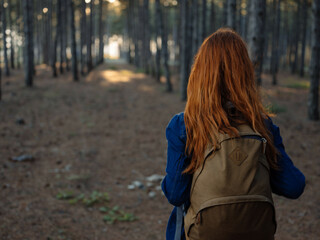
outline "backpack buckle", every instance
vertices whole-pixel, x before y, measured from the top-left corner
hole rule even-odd
[[[262,138],[263,146],[262,150],[263,154],[265,154],[267,142],[268,141],[264,138]]]

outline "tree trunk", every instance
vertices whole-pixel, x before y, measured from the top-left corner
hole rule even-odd
[[[134,5],[133,0],[129,0],[128,2],[127,15],[127,19],[128,37],[128,48],[127,59],[128,63],[132,64],[133,62],[132,56],[131,54],[133,39],[134,35],[133,30],[133,22],[134,16],[133,9]]]
[[[192,10],[190,11],[193,11],[193,23],[192,21],[194,32],[193,30],[193,35],[192,52],[192,56],[195,56],[196,52],[197,54],[199,43],[199,36],[196,29],[198,28],[199,24],[199,4],[198,0],[192,0]]]
[[[57,49],[59,37],[60,31],[60,27],[61,21],[59,21],[61,4],[61,0],[57,0],[56,11],[57,20],[56,25],[56,31],[55,38],[53,43],[52,58],[52,65],[53,77],[57,77],[58,76],[57,71],[56,62],[57,64]]]
[[[228,4],[227,22],[227,26],[235,30],[236,30],[236,0],[227,0]]]
[[[140,45],[139,47],[140,35],[141,28],[140,24],[139,11],[140,6],[138,1],[133,1],[133,19],[132,19],[134,23],[134,59],[134,63],[137,68],[139,68],[141,67],[140,62],[141,64],[140,57]]]
[[[163,31],[163,26],[161,23],[162,19],[161,18],[161,9],[160,0],[155,0],[155,7],[156,17],[155,15],[156,22],[155,27],[156,25],[156,37],[155,35],[156,43],[156,61],[155,65],[156,79],[157,82],[160,82],[161,72],[161,50],[159,41],[158,41],[160,36],[161,38],[161,34]],[[162,44],[163,46],[163,43]]]
[[[202,0],[202,20],[201,35],[201,42],[205,39],[207,35],[206,24],[207,8],[207,0]]]
[[[149,74],[150,72],[150,64],[148,58],[149,60],[151,55],[150,48],[150,26],[149,21],[150,23],[149,4],[149,0],[144,0],[143,3],[143,15],[142,13],[143,19],[143,26],[144,24],[143,31],[144,31],[143,38],[143,55],[144,67],[145,73]]]
[[[8,5],[9,19],[8,17],[9,22],[9,26],[11,31],[10,30],[10,34],[11,42],[10,40],[11,45],[10,52],[10,60],[11,64],[10,64],[12,69],[16,68],[15,67],[14,60],[15,62],[14,53],[15,53],[14,48],[14,44],[12,32],[13,27],[12,20],[12,0],[10,0],[8,1]]]
[[[228,9],[228,0],[224,0],[226,1],[223,1],[222,18],[222,26],[223,26],[227,25],[227,21]]]
[[[297,12],[295,18],[295,22],[293,26],[294,33],[292,53],[294,58],[292,62],[291,69],[291,73],[295,73],[297,69],[298,63],[298,55],[300,32],[300,21],[301,15],[300,17],[301,5],[301,0],[296,0],[298,7]]]
[[[33,51],[33,1],[27,0],[23,0],[23,4],[24,26],[24,33],[25,37],[24,46],[24,58],[25,78],[25,82],[27,87],[32,87],[33,85],[33,80],[34,66],[33,62],[34,58]]]
[[[261,77],[263,62],[263,56],[265,37],[265,22],[266,4],[266,0],[256,0],[251,2],[250,11],[249,33],[249,37],[250,55],[252,61],[255,68],[255,78],[258,85],[261,85]]]
[[[75,25],[74,6],[73,0],[69,0],[69,10],[70,20],[71,38],[71,43],[72,61],[72,67],[73,79],[74,81],[78,81],[78,76],[77,59],[76,42],[75,31],[76,33]]]
[[[279,42],[280,22],[280,1],[282,0],[273,0],[273,12],[277,13],[274,15],[273,16],[273,26],[272,45],[272,49],[271,64],[270,68],[272,76],[273,82],[272,80],[273,85],[276,85],[277,83],[277,74],[279,59]]]
[[[164,15],[163,19],[165,19],[162,21],[164,25],[163,30],[164,30],[162,34],[162,42],[163,46],[162,46],[164,62],[164,67],[166,79],[166,91],[168,92],[172,92],[172,85],[171,81],[170,72],[168,61],[169,60],[168,45],[168,26],[167,17],[164,8]]]
[[[92,55],[92,47],[93,29],[93,1],[91,1],[90,4],[90,13],[89,28],[87,34],[87,70],[88,74],[93,68]]]
[[[215,32],[215,7],[214,0],[211,1],[210,14],[210,27],[211,33]]]
[[[103,63],[104,59],[104,40],[103,42],[104,33],[103,28],[104,30],[103,17],[103,0],[99,0],[99,58],[98,62],[99,64]]]
[[[163,57],[164,68],[166,79],[166,90],[167,92],[171,92],[172,90],[172,86],[170,78],[170,72],[168,63],[169,53],[168,55],[167,36],[167,23],[164,22],[165,18],[166,20],[167,18],[165,14],[165,9],[163,9],[164,11],[162,12],[162,9],[160,4],[160,0],[156,0],[155,2],[156,6],[157,20],[158,23],[157,26],[160,30],[161,40],[161,46]]]
[[[300,77],[303,77],[304,75],[305,59],[306,41],[307,30],[308,20],[308,2],[307,0],[303,0],[302,9],[302,23],[301,27],[302,27],[301,31],[302,37],[301,54],[300,69]]]
[[[80,68],[81,75],[84,75],[85,71],[86,60],[84,52],[84,49],[86,45],[86,4],[85,0],[81,0],[81,17],[80,21],[81,25],[80,27],[81,35],[80,34],[81,40],[80,39],[81,44],[79,45],[81,45],[80,49],[81,49],[80,53],[81,69]]]
[[[309,96],[308,101],[308,116],[310,120],[319,120],[319,83],[320,71],[319,73],[320,65],[320,0],[313,0],[313,5],[312,9],[313,13],[312,38],[312,52],[310,66],[310,74],[311,80]]]
[[[59,68],[61,75],[64,71],[63,66],[64,53],[63,55],[64,48],[63,39],[63,29],[62,25],[64,24],[62,21],[62,0],[57,0],[57,23],[58,21],[57,28],[57,36],[59,40],[59,44],[60,48],[59,47],[60,57],[60,63]]]
[[[4,72],[6,76],[10,76],[10,74],[8,58],[7,49],[8,51],[7,44],[7,38],[6,29],[7,31],[6,22],[6,8],[4,7],[4,3],[5,2],[1,1],[1,5],[2,13],[1,18],[2,16],[2,25],[3,43],[4,61]]]
[[[187,47],[188,35],[188,0],[182,0],[180,1],[181,5],[181,11],[180,15],[181,19],[181,57],[180,78],[180,82],[181,98],[183,101],[187,99],[187,94],[188,74],[189,76],[188,67],[188,56],[187,51],[188,51]]]
[[[63,42],[64,44],[63,49],[63,53],[64,59],[66,66],[66,70],[69,71],[70,71],[70,66],[69,60],[67,54],[67,49],[69,44],[68,43],[68,35],[69,37],[68,30],[69,23],[68,4],[68,0],[64,0],[63,11],[63,15],[62,13],[64,23],[65,23],[63,27]]]
[[[1,61],[1,57],[0,60],[0,103],[2,99],[2,76]],[[1,14],[2,14],[0,10],[0,20],[1,18]],[[1,49],[0,47],[0,51],[1,53]]]

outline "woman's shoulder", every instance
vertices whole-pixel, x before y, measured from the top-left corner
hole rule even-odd
[[[184,112],[181,112],[174,115],[169,122],[166,129],[167,134],[168,132],[172,134],[177,135],[181,138],[184,139],[186,136],[186,131],[184,119]]]

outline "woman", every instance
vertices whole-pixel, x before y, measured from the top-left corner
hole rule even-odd
[[[305,177],[293,164],[290,158],[285,151],[279,129],[272,121],[262,104],[255,83],[253,65],[249,58],[245,43],[238,34],[228,28],[222,28],[215,32],[204,41],[197,54],[190,74],[187,92],[188,98],[184,113],[176,114],[167,125],[166,134],[168,143],[166,175],[162,183],[162,189],[169,202],[175,206],[169,219],[166,235],[167,240],[176,239],[185,239],[184,218],[190,204],[190,191],[193,175],[203,164],[205,150],[209,144],[216,150],[218,143],[217,136],[222,133],[235,137],[239,136],[238,126],[245,124],[266,139],[265,155],[270,167],[270,183],[272,192],[293,199],[297,198],[303,193],[305,185]],[[211,239],[221,239],[214,236]],[[233,239],[227,236],[223,239]]]

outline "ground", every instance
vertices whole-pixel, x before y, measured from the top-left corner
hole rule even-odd
[[[34,89],[25,88],[23,82],[23,73],[17,70],[13,72],[11,77],[3,79],[3,98],[0,104],[0,240],[65,239],[89,240],[156,239],[165,239],[166,224],[172,208],[159,189],[159,182],[148,183],[146,177],[156,174],[165,175],[166,150],[165,128],[173,114],[183,111],[185,103],[180,100],[176,82],[174,93],[164,92],[164,84],[156,83],[154,79],[136,71],[131,65],[109,63],[100,66],[87,77],[82,77],[78,83],[73,82],[70,72],[56,79],[52,78],[50,70],[43,66],[38,67]],[[304,194],[297,200],[290,200],[274,195],[277,213],[278,227],[276,238],[281,240],[306,239],[320,239],[320,213],[319,202],[320,163],[319,159],[320,147],[320,122],[307,121],[307,92],[305,82],[289,75],[279,74],[280,86],[272,87],[268,75],[263,76],[264,81],[262,93],[265,104],[271,103],[272,109],[279,113],[274,118],[274,122],[279,125],[286,149],[296,165],[306,176],[307,184]],[[31,155],[34,159],[19,162],[11,159],[23,155]],[[140,188],[128,189],[133,181],[140,181]],[[108,193],[108,202],[104,194]]]

